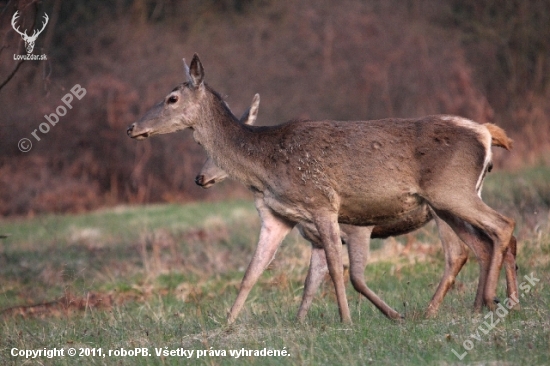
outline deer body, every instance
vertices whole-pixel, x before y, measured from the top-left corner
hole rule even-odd
[[[368,298],[383,314],[392,319],[400,318],[400,314],[389,306],[373,292],[368,287],[365,282],[364,273],[368,257],[370,238],[383,238],[404,234],[421,227],[431,220],[432,216],[427,205],[423,205],[399,219],[380,226],[355,226],[340,224],[340,230],[341,238],[348,248],[350,260],[350,276],[354,288]],[[436,220],[446,259],[445,263],[446,267],[437,290],[429,304],[427,311],[427,315],[435,315],[443,298],[468,258],[468,252],[464,245],[448,225],[441,220]],[[298,314],[299,321],[304,320],[310,307],[315,293],[322,282],[328,270],[326,259],[317,230],[313,227],[305,228],[300,224],[297,227],[302,236],[312,244],[311,260],[304,287],[304,291]],[[203,188],[207,188],[227,178],[227,173],[215,165],[212,159],[208,158],[194,181]],[[508,253],[505,259],[506,267],[508,298],[517,298],[517,288],[515,256],[515,237],[511,246],[512,253]],[[259,106],[259,95],[255,94],[251,107],[244,113],[238,122],[248,125],[254,125],[256,120]],[[501,130],[492,128],[490,132],[498,137],[493,138],[492,144],[511,150],[511,142]],[[484,260],[490,260],[490,254],[485,253],[481,255]],[[489,266],[489,261],[481,265],[482,269]]]
[[[448,116],[432,116],[421,119],[403,120],[393,119],[364,122],[345,122],[331,121],[309,122],[297,121],[271,127],[258,127],[241,125],[218,94],[204,83],[204,70],[196,54],[191,63],[188,82],[179,86],[128,129],[129,136],[139,139],[192,127],[195,140],[201,144],[217,165],[254,192],[256,205],[262,221],[259,243],[239,289],[239,293],[229,315],[228,322],[233,322],[240,311],[250,290],[274,255],[282,239],[297,224],[316,228],[325,254],[330,275],[334,284],[342,321],[351,322],[344,285],[339,223],[368,226],[377,225],[399,218],[425,204],[452,228],[460,238],[470,245],[479,245],[491,254],[490,266],[481,273],[482,297],[486,305],[492,308],[498,277],[515,224],[513,220],[501,215],[484,204],[478,194],[484,174],[491,159],[491,135],[487,128],[470,121]]]
[[[465,156],[453,157],[455,146],[442,149],[424,136],[450,134],[458,133],[448,123],[437,121],[437,116],[429,119],[415,121],[403,120],[387,120],[364,122],[305,121],[298,123],[291,122],[281,126],[256,128],[247,126],[241,130],[239,123],[231,123],[223,134],[211,132],[204,135],[195,130],[195,139],[208,151],[217,151],[211,156],[221,168],[262,196],[268,207],[278,214],[295,222],[315,223],[315,215],[318,210],[327,210],[337,214],[338,222],[353,225],[377,225],[397,220],[422,206],[425,202],[422,195],[433,186],[434,180],[444,181],[446,171],[462,167],[466,160],[478,160],[480,170],[469,173],[469,184],[475,188],[483,167],[485,147],[478,143],[475,151],[465,151]],[[470,134],[469,138],[477,138],[474,131],[460,128],[460,133]],[[208,141],[209,134],[216,134],[216,141]],[[418,142],[411,145],[411,136]],[[455,145],[467,143],[454,140]],[[449,159],[441,158],[446,153]]]

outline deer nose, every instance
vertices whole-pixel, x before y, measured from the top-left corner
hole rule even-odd
[[[129,137],[132,132],[135,126],[135,123],[131,125],[127,128],[127,134]]]
[[[197,175],[195,179],[195,183],[200,186],[202,186],[204,183],[204,175]]]

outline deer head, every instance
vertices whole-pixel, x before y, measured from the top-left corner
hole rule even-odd
[[[179,85],[175,88],[161,101],[148,110],[142,118],[128,127],[127,133],[130,137],[141,140],[157,134],[166,134],[190,128],[194,129],[195,124],[202,116],[208,120],[208,117],[203,116],[204,112],[211,109],[207,95],[211,95],[213,93],[207,93],[208,88],[204,82],[204,69],[196,53],[188,67],[184,60],[184,65],[187,81]]]
[[[42,27],[42,29],[38,30],[34,30],[32,35],[30,36],[27,35],[27,29],[25,32],[21,32],[17,26],[16,28],[16,21],[19,16],[17,10],[12,18],[12,22],[11,23],[14,30],[21,35],[25,43],[25,47],[28,54],[32,53],[34,48],[35,42],[39,34],[41,34],[47,24],[49,20],[47,14],[44,14],[44,21]]]

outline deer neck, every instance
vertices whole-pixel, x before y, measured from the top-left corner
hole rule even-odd
[[[202,145],[205,150],[218,166],[227,172],[229,176],[239,181],[248,187],[258,191],[263,191],[264,187],[262,176],[263,167],[257,153],[262,149],[257,149],[254,145],[253,132],[243,126],[220,98],[215,95],[208,95],[213,98],[208,103],[210,107],[202,109],[201,117],[194,127],[194,140]]]

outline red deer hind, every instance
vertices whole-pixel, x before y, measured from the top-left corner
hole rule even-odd
[[[401,235],[420,227],[431,221],[432,215],[427,213],[427,206],[414,212],[389,225],[363,227],[340,224],[341,239],[347,245],[350,261],[350,277],[354,288],[365,296],[385,315],[391,319],[400,319],[400,314],[389,306],[371,290],[366,285],[364,277],[365,267],[368,259],[370,239]],[[468,251],[463,243],[445,222],[435,217],[445,256],[445,270],[438,287],[427,308],[427,315],[432,316],[436,314],[443,299],[468,258]],[[318,242],[318,233],[310,232],[298,225],[298,229],[304,238],[312,244],[311,260],[304,287],[304,291],[301,304],[298,313],[298,320],[303,321],[311,305],[315,293],[322,282],[328,270],[326,259],[322,246]],[[208,158],[195,179],[196,184],[204,188],[209,188],[227,178],[228,174],[216,165],[212,159]],[[505,257],[505,262],[508,298],[517,298],[517,279],[515,258],[516,242],[514,236]],[[493,125],[487,125],[493,137],[492,144],[511,150],[511,141],[503,130]],[[249,109],[240,117],[240,122],[252,126],[256,121],[259,108],[260,96],[256,94]],[[481,269],[486,268],[490,265],[490,252],[477,253],[485,261],[481,264]]]
[[[164,134],[191,128],[195,140],[202,145],[214,163],[254,192],[256,206],[261,218],[261,229],[258,245],[241,284],[237,298],[228,315],[228,322],[233,323],[242,308],[249,292],[273,257],[282,240],[296,224],[318,235],[318,243],[323,248],[338,302],[340,317],[343,322],[351,322],[344,284],[339,223],[360,226],[389,225],[426,206],[430,214],[445,222],[480,258],[480,253],[490,253],[490,262],[481,270],[475,307],[478,311],[483,303],[493,310],[498,279],[504,256],[512,239],[515,222],[487,206],[478,195],[491,159],[492,136],[487,126],[454,116],[433,116],[411,119],[389,119],[373,121],[293,121],[276,126],[258,127],[241,124],[218,94],[204,82],[204,69],[196,54],[190,65],[187,81],[174,88],[167,96],[127,129],[128,136],[139,140],[158,134]],[[480,259],[480,265],[488,262]]]

